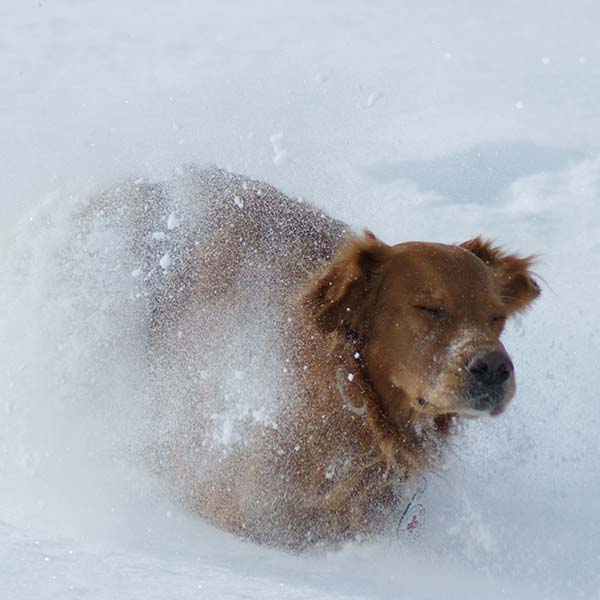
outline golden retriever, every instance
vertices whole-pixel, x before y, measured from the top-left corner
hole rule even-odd
[[[89,209],[99,220],[116,222],[130,238],[135,273],[148,308],[150,354],[156,379],[156,408],[160,417],[156,461],[183,503],[216,525],[255,541],[295,550],[382,534],[396,521],[416,477],[437,466],[460,416],[499,415],[516,392],[513,364],[499,339],[507,319],[528,307],[541,291],[529,272],[533,259],[514,256],[478,237],[458,245],[418,242],[387,245],[370,233],[357,235],[306,202],[292,199],[266,184],[215,168],[201,170],[189,166],[168,183],[137,182],[115,188],[95,200]]]

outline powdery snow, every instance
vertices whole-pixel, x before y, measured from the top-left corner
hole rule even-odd
[[[170,213],[167,219],[167,229],[169,230],[173,230],[177,228],[180,224],[180,220],[179,219],[175,213]]]
[[[159,262],[160,266],[165,270],[169,268],[172,264],[172,259],[169,253],[165,253],[161,258]]]

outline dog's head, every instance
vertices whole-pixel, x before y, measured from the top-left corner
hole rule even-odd
[[[359,339],[368,377],[389,412],[400,415],[409,410],[432,416],[457,413],[472,416],[501,413],[515,393],[515,376],[512,362],[500,340],[506,319],[528,307],[541,291],[529,272],[533,259],[508,254],[479,237],[459,245],[411,242],[389,247],[368,233],[362,238],[349,241],[309,293],[307,299],[320,330],[328,332],[338,329],[350,332]]]

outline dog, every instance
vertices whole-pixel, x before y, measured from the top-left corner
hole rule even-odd
[[[182,503],[217,526],[254,541],[294,551],[382,535],[391,528],[417,478],[438,467],[461,418],[501,414],[516,392],[514,367],[500,339],[506,320],[528,308],[541,292],[531,272],[533,258],[513,255],[479,237],[457,245],[417,242],[388,245],[367,231],[360,236],[308,203],[288,197],[267,184],[216,168],[185,167],[168,183],[130,182],[95,198],[87,210],[87,220],[116,225],[128,238],[138,293],[146,305],[149,351],[158,426],[152,461]]]

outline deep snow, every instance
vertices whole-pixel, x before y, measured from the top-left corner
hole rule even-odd
[[[595,2],[301,2],[88,2],[3,0],[0,4],[0,149],[2,262],[0,276],[0,598],[50,598],[600,598],[600,441],[596,375],[600,344],[600,154],[597,140],[600,124],[600,6]],[[406,547],[392,539],[349,547],[320,556],[291,556],[243,542],[216,530],[179,509],[139,460],[153,434],[147,407],[138,305],[128,300],[132,277],[123,248],[109,235],[83,247],[67,218],[77,202],[127,176],[161,178],[185,161],[220,164],[267,181],[315,203],[357,228],[368,227],[388,242],[420,238],[455,243],[480,232],[522,252],[541,254],[537,270],[545,281],[543,297],[531,313],[511,324],[504,339],[517,366],[519,392],[508,413],[497,419],[467,423],[463,444],[427,490],[427,527],[418,545]]]

